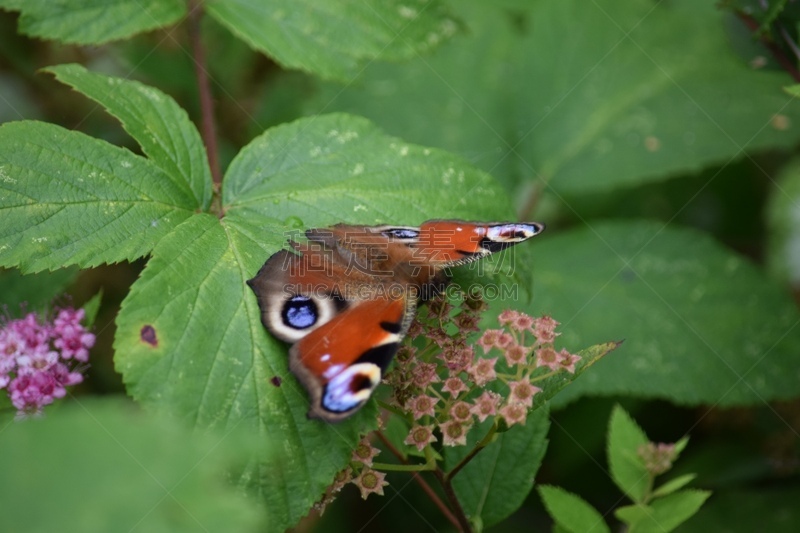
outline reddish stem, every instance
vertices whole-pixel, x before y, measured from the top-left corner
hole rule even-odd
[[[451,523],[456,527],[461,529],[461,525],[456,517],[433,489],[418,472],[413,472],[412,477]],[[380,431],[375,431],[376,434],[386,447],[401,463],[408,464],[408,462],[399,450],[397,450],[384,434]]]
[[[198,88],[201,117],[201,134],[206,148],[209,165],[214,185],[215,195],[218,194],[222,180],[222,176],[219,163],[218,149],[214,116],[214,107],[206,61],[205,47],[203,45],[201,33],[201,23],[204,12],[201,3],[197,0],[188,0],[188,27],[192,50],[194,67]]]
[[[788,58],[777,44],[769,38],[765,32],[759,39],[770,51],[774,57],[784,70],[788,72],[792,76],[796,82],[800,82],[800,72],[795,66],[793,61]],[[756,20],[741,11],[736,11],[737,15],[751,31],[755,32],[759,29],[760,25]]]

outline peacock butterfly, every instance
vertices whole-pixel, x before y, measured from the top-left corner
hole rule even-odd
[[[292,345],[289,354],[289,367],[312,397],[308,417],[335,422],[352,415],[367,401],[381,380],[409,327],[418,305],[445,288],[450,279],[445,268],[471,262],[524,241],[542,232],[546,227],[539,223],[486,223],[455,220],[429,220],[418,227],[400,226],[369,226],[338,224],[328,228],[309,229],[305,233],[308,242],[302,244],[289,240],[291,250],[281,250],[270,257],[253,279],[246,281],[257,297],[262,323],[275,337]]]

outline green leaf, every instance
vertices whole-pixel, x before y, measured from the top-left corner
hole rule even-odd
[[[786,93],[796,98],[800,98],[800,84],[795,84],[790,86],[786,86],[783,88]]]
[[[215,216],[199,214],[186,221],[156,247],[142,275],[133,286],[117,318],[117,332],[114,343],[116,368],[122,373],[128,391],[138,402],[170,412],[195,427],[225,430],[236,427],[257,436],[263,447],[251,460],[240,478],[243,484],[256,487],[279,531],[299,521],[332,481],[334,473],[344,466],[360,433],[370,429],[366,414],[336,426],[306,419],[308,403],[305,393],[288,371],[286,348],[265,333],[254,296],[244,282],[255,272],[244,271],[243,254],[248,253],[230,241],[225,228]],[[266,468],[265,461],[272,448],[284,451],[274,467]]]
[[[559,405],[584,394],[618,394],[667,399],[682,404],[714,403],[721,405],[741,405],[797,396],[796,354],[800,352],[800,313],[782,287],[766,279],[754,266],[697,231],[666,226],[651,222],[600,222],[587,229],[566,232],[549,237],[546,233],[528,252],[523,248],[519,255],[530,253],[534,260],[521,259],[525,264],[534,263],[535,298],[528,312],[536,316],[546,312],[562,323],[560,340],[567,346],[581,346],[600,339],[627,339],[622,346],[554,400]]]
[[[786,7],[788,0],[777,0],[769,4],[763,16],[758,16],[761,23],[756,34],[757,37],[762,37],[764,33],[769,33],[771,25],[777,21]]]
[[[451,481],[459,501],[470,520],[481,522],[485,528],[498,523],[509,516],[521,506],[533,486],[535,476],[547,447],[547,433],[549,429],[549,409],[541,408],[530,413],[524,426],[517,425],[498,435],[494,441],[478,453]],[[447,447],[443,450],[448,471],[466,456],[483,435],[478,433],[485,424],[473,429],[469,435],[469,446]]]
[[[44,69],[55,75],[58,80],[73,87],[78,91],[104,106],[109,113],[119,119],[125,129],[140,145],[150,161],[160,167],[179,189],[192,196],[196,209],[207,210],[211,199],[211,178],[206,152],[199,134],[186,113],[171,97],[156,89],[137,82],[89,72],[82,65],[70,64]]]
[[[774,188],[767,209],[769,224],[769,236],[768,263],[771,273],[780,280],[788,282],[796,288],[800,288],[800,160],[796,159],[781,169],[780,174],[776,179],[778,186]]]
[[[0,217],[4,221],[0,228],[0,266],[15,266],[26,272],[58,268],[73,264],[83,267],[138,258],[150,252],[154,244],[194,212],[195,202],[185,189],[177,187],[172,180],[148,160],[121,148],[54,125],[36,122],[13,122],[0,125]]]
[[[647,517],[653,513],[653,510],[650,506],[641,504],[635,504],[619,507],[614,510],[615,517],[629,526],[628,529],[633,530],[637,524],[647,519]]]
[[[0,306],[5,306],[10,316],[18,316],[21,310],[20,306],[24,305],[25,311],[45,311],[55,298],[62,294],[68,286],[72,284],[78,275],[78,269],[70,268],[35,274],[23,275],[18,269],[0,270]]]
[[[319,76],[350,82],[368,62],[378,59],[394,61],[410,58],[429,50],[455,33],[458,27],[438,0],[422,0],[413,4],[396,0],[368,0],[354,3],[346,0],[332,0],[322,3],[306,0],[276,0],[256,2],[249,0],[207,0],[205,4],[207,12],[254,48],[271,56],[283,66],[302,69]]]
[[[574,373],[563,371],[558,372],[555,374],[542,380],[535,381],[536,386],[540,387],[543,391],[534,397],[534,406],[542,405],[552,399],[566,387],[572,383],[592,366],[620,345],[618,342],[608,342],[601,344],[595,345],[580,351],[576,354],[581,357],[580,361],[576,364]],[[549,372],[549,369],[542,368],[538,373],[544,373]]]
[[[444,153],[410,145],[384,135],[364,119],[335,114],[300,121],[269,130],[242,150],[229,168],[223,186],[224,218],[197,213],[157,245],[140,279],[134,284],[118,316],[114,359],[132,397],[149,406],[169,410],[197,427],[239,427],[256,434],[267,450],[273,441],[283,452],[273,468],[265,468],[263,453],[257,453],[242,474],[241,483],[255,487],[278,531],[294,525],[320,497],[336,472],[345,466],[360,434],[376,426],[374,401],[357,415],[335,426],[306,418],[309,398],[288,370],[287,347],[270,336],[262,326],[255,296],[245,283],[285,241],[284,231],[348,221],[416,224],[428,218],[477,216],[486,219],[508,218],[511,203],[489,176]],[[439,190],[442,178],[452,180],[446,195]]]
[[[96,294],[85,303],[82,307],[85,313],[84,326],[91,327],[94,323],[101,304],[103,291],[102,288]]]
[[[287,240],[281,231],[266,235],[262,225],[269,223],[270,229],[295,230],[345,221],[371,224],[390,223],[417,224],[431,218],[466,218],[480,220],[508,219],[512,216],[509,198],[497,185],[493,178],[446,152],[412,145],[384,135],[367,120],[347,115],[335,114],[305,119],[270,129],[245,147],[232,162],[223,183],[223,202],[229,216],[238,224],[256,225],[252,229],[254,239],[273,251]]]
[[[689,440],[689,436],[685,436],[674,443],[674,447],[675,459],[673,462],[678,458],[688,444]]]
[[[653,492],[653,497],[661,497],[670,494],[683,487],[695,479],[698,475],[694,474],[684,474],[664,483]]]
[[[565,531],[576,533],[590,532],[605,533],[610,531],[601,514],[593,507],[580,497],[559,487],[543,485],[536,488],[548,512],[555,522]]]
[[[785,73],[766,69],[755,71],[733,51],[725,28],[728,15],[712,1],[680,0],[655,5],[649,0],[617,1],[545,0],[509,9],[494,2],[459,2],[459,13],[471,30],[434,54],[403,65],[369,64],[358,84],[324,86],[313,108],[357,112],[414,142],[437,146],[459,153],[506,180],[509,187],[520,192],[537,179],[547,183],[560,194],[584,194],[657,181],[768,148],[791,148],[800,140],[800,108],[780,88],[789,81]],[[681,28],[681,38],[675,38],[675,28]]]
[[[244,448],[242,435],[235,433],[200,436],[189,432],[172,421],[142,415],[121,401],[84,399],[49,413],[45,419],[4,424],[0,448],[0,464],[4,481],[0,486],[4,529],[21,533],[54,531],[82,533],[102,533],[113,531],[182,532],[211,531],[264,531],[263,514],[257,505],[225,480],[227,472]],[[42,512],[42,502],[46,502],[47,512]]]
[[[0,0],[0,7],[9,10],[20,11],[19,32],[30,36],[58,40],[65,43],[86,44],[99,44],[128,37],[174,23],[186,14],[186,4],[181,0]]]
[[[693,490],[683,490],[652,501],[649,506],[633,506],[617,509],[615,515],[630,525],[629,529],[630,533],[662,533],[671,531],[694,515],[700,508],[707,498],[711,495],[711,491]]]
[[[641,502],[648,491],[650,476],[638,454],[638,449],[649,442],[647,437],[635,422],[618,404],[612,412],[609,424],[607,447],[609,469],[614,483],[627,495],[636,502]]]

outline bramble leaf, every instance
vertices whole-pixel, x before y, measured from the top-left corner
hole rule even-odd
[[[186,14],[186,4],[181,0],[0,0],[0,7],[21,12],[19,27],[21,33],[34,37],[58,40],[65,43],[86,44],[100,44],[110,41],[126,38],[136,34],[165,26],[175,22]]]
[[[360,434],[374,428],[376,421],[373,401],[354,417],[334,426],[306,418],[309,398],[288,369],[287,347],[270,336],[263,327],[255,297],[245,281],[254,276],[266,259],[281,248],[289,233],[339,222],[416,224],[429,218],[474,216],[488,220],[509,218],[510,201],[489,176],[448,154],[411,145],[383,134],[366,120],[343,114],[306,119],[271,129],[245,147],[229,167],[222,190],[225,217],[195,214],[155,247],[148,265],[124,302],[116,324],[115,361],[131,395],[143,404],[168,410],[197,427],[240,428],[258,434],[266,449],[278,442],[280,459],[268,468],[258,452],[241,475],[241,483],[255,488],[266,503],[277,530],[296,524],[348,460]],[[449,180],[449,188],[442,190],[442,181]]]
[[[149,160],[102,141],[46,123],[32,122],[13,122],[0,125],[0,217],[4,221],[0,228],[0,266],[18,267],[25,273],[76,265],[83,268],[142,257],[150,252],[155,243],[192,214],[196,206],[192,196]]]
[[[407,59],[428,51],[451,36],[458,28],[456,22],[447,16],[445,8],[438,0],[424,0],[412,3],[395,0],[369,0],[356,3],[343,0],[332,0],[322,3],[305,0],[278,0],[255,2],[248,0],[208,0],[205,4],[208,13],[257,50],[270,55],[279,63],[290,68],[299,68],[323,77],[349,82],[363,69],[364,65],[373,60],[392,61]]]
[[[493,2],[459,2],[459,13],[469,30],[429,56],[398,65],[375,63],[367,66],[358,84],[325,84],[310,110],[331,109],[363,114],[390,132],[422,144],[440,147],[462,155],[503,180],[511,191],[522,192],[534,182],[546,183],[561,196],[594,193],[660,181],[676,174],[692,172],[711,164],[724,164],[758,150],[794,147],[800,138],[800,106],[780,89],[790,81],[786,74],[772,69],[754,70],[748,63],[754,57],[738,57],[731,43],[730,25],[742,24],[711,1],[683,0],[654,4],[650,0],[617,1],[545,0],[509,8]],[[675,38],[675,28],[681,28],[681,38]]]
[[[536,487],[548,512],[555,522],[564,531],[572,533],[592,532],[599,533],[606,533],[610,531],[601,514],[582,498],[559,487],[543,485]]]
[[[682,404],[712,403],[722,405],[742,405],[795,396],[797,391],[796,353],[800,353],[800,313],[781,285],[769,280],[751,264],[699,232],[647,221],[594,222],[590,228],[542,236],[530,249],[520,248],[521,261],[528,263],[535,292],[527,312],[532,315],[550,314],[568,327],[560,326],[562,344],[571,347],[607,339],[626,339],[622,346],[554,399],[559,406],[583,394],[620,394],[667,399]]]
[[[152,163],[159,166],[174,183],[193,197],[196,209],[207,210],[211,198],[211,177],[205,148],[198,132],[186,113],[172,98],[158,90],[135,81],[106,76],[88,71],[82,65],[66,64],[44,69],[55,75],[57,79],[104,106],[109,114],[119,119],[125,129],[139,144]]]
[[[549,429],[549,411],[546,407],[535,410],[528,415],[525,425],[518,425],[498,435],[494,441],[476,455],[452,480],[452,484],[461,505],[471,520],[479,520],[485,528],[496,524],[509,516],[521,506],[533,486],[535,474],[538,470],[547,447],[547,433]],[[469,434],[468,446],[443,448],[447,469],[451,469],[472,450],[478,437],[478,428],[474,428]]]
[[[649,487],[650,475],[646,469],[642,460],[638,455],[638,449],[648,443],[648,438],[635,422],[618,404],[612,412],[609,424],[607,439],[607,448],[609,469],[614,483],[630,498],[637,503],[642,501]]]

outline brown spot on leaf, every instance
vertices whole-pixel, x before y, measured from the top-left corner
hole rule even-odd
[[[150,325],[146,325],[141,328],[140,335],[141,340],[149,344],[155,348],[158,344],[158,343],[155,329]]]
[[[271,383],[276,387],[280,387],[282,382],[282,379],[278,376],[273,376],[270,380]]]

